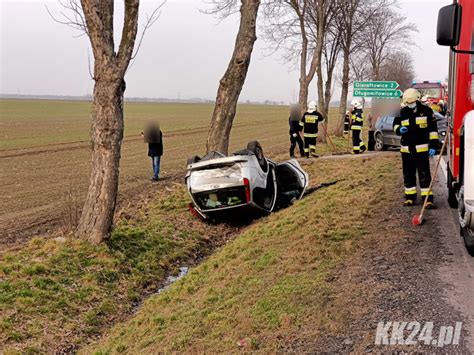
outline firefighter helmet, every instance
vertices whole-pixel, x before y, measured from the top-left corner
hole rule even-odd
[[[361,102],[357,99],[353,99],[351,102],[351,106],[356,107],[354,108],[361,109],[362,107],[362,106]]]
[[[413,88],[408,88],[403,94],[403,102],[408,105],[408,104],[412,104],[419,100],[420,100],[420,96],[421,96],[419,91]]]
[[[316,111],[317,107],[317,105],[315,101],[313,100],[314,101],[310,101],[308,105],[308,111],[310,112],[312,112]]]

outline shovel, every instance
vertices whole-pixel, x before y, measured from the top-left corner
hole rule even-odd
[[[412,221],[412,225],[415,226],[421,225],[424,222],[423,217],[428,201],[429,194],[430,194],[432,190],[433,184],[437,176],[438,171],[443,154],[447,141],[447,137],[445,137],[445,140],[439,153],[439,157],[438,157],[434,172],[434,176],[433,174],[431,180],[428,190],[428,192],[425,198],[420,214],[417,214],[413,216]]]

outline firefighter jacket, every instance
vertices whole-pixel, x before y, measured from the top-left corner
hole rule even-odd
[[[351,113],[352,121],[351,126],[351,130],[362,130],[363,124],[363,110],[361,109],[354,109]]]
[[[395,117],[393,125],[394,132],[401,137],[401,147],[400,151],[403,153],[417,153],[428,152],[429,149],[436,149],[438,146],[439,138],[437,128],[432,109],[418,101],[417,102],[416,108],[412,109],[405,107],[401,109],[399,117]],[[408,131],[402,135],[399,130],[403,127],[408,128]]]
[[[303,116],[300,122],[300,126],[303,127],[303,133],[304,137],[313,138],[317,138],[318,136],[318,123],[324,121],[324,117],[317,111],[313,111],[315,112],[306,112]]]

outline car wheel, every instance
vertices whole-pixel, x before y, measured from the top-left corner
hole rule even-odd
[[[458,201],[456,195],[455,189],[453,186],[453,181],[452,174],[448,165],[447,172],[447,178],[448,198],[448,203],[451,208],[457,208],[458,206]]]
[[[202,159],[198,156],[194,156],[192,157],[187,159],[187,165],[193,164],[198,162]]]
[[[375,136],[375,150],[377,151],[381,151],[386,150],[387,147],[384,144],[382,134],[378,132]]]
[[[254,153],[261,168],[264,172],[266,172],[268,168],[268,164],[263,152],[263,150],[259,142],[257,141],[252,141],[247,144],[247,150],[248,150]]]

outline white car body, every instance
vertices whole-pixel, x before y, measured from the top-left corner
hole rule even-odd
[[[199,162],[188,164],[185,180],[188,192],[191,198],[193,209],[204,219],[214,216],[220,216],[238,213],[237,210],[270,213],[281,204],[291,203],[296,199],[301,199],[309,183],[308,175],[301,167],[298,162],[294,159],[278,164],[266,158],[266,169],[261,167],[256,156],[249,151],[242,151],[233,156],[227,157],[219,153],[213,153],[219,157],[205,158]]]

